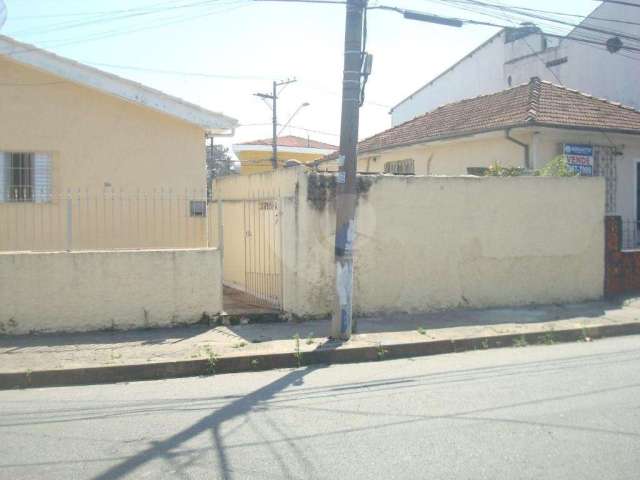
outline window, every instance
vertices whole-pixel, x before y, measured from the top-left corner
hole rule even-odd
[[[0,202],[35,202],[40,203],[50,201],[51,189],[50,155],[45,153],[23,152],[0,152]]]
[[[191,202],[190,200],[190,215],[193,217],[205,217],[206,215],[206,201],[196,201],[192,200]]]
[[[403,160],[392,161],[384,163],[384,173],[389,173],[399,175],[415,175],[415,167],[413,159],[405,159]]]
[[[8,200],[20,202],[33,201],[33,155],[29,153],[10,153],[8,156]]]

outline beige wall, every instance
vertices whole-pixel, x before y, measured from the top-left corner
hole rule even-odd
[[[554,178],[526,177],[508,178],[363,176],[364,183],[358,206],[355,276],[354,310],[361,313],[401,311],[415,312],[460,307],[480,307],[567,302],[599,298],[602,294],[604,265],[603,252],[604,183],[602,178]],[[300,169],[295,180],[287,173],[288,180],[298,186],[298,198],[294,207],[284,211],[283,225],[284,247],[284,308],[297,315],[323,315],[331,312],[334,293],[333,239],[335,230],[335,208],[330,186],[326,203],[318,200],[319,188],[309,186],[309,175]]]
[[[201,128],[153,110],[110,96],[2,58],[0,62],[0,78],[4,84],[0,89],[0,151],[43,152],[52,154],[52,187],[54,194],[52,202],[40,205],[0,204],[0,221],[6,228],[0,234],[0,250],[15,248],[15,238],[9,240],[8,235],[22,236],[26,239],[36,237],[58,239],[62,234],[57,224],[66,219],[66,203],[56,196],[71,190],[75,196],[90,197],[87,208],[96,210],[86,212],[86,228],[92,228],[94,233],[84,232],[86,238],[95,234],[95,223],[103,220],[99,207],[92,204],[102,201],[103,195],[129,198],[138,195],[160,195],[160,189],[177,203],[177,197],[205,197],[205,159],[204,132]],[[163,242],[140,243],[127,225],[132,222],[132,229],[138,228],[132,212],[123,212],[123,228],[117,221],[97,235],[101,239],[117,230],[122,240],[102,243],[90,242],[86,248],[96,248],[152,246],[192,246],[180,232]],[[171,220],[181,219],[189,230],[203,228],[201,219],[184,219],[189,204],[184,200],[172,214]],[[46,249],[64,248],[52,240]],[[40,243],[25,248],[43,249]],[[146,206],[151,209],[151,200]]]
[[[216,314],[222,310],[222,293],[219,249],[195,249],[164,251],[114,251],[30,253],[0,253],[0,333],[23,334],[32,332],[85,331],[109,328],[123,329],[156,326],[168,326],[199,321],[203,313]]]
[[[524,157],[523,148],[505,139],[504,132],[500,132],[474,137],[457,139],[446,142],[418,145],[358,156],[358,172],[383,172],[385,163],[390,161],[412,159],[415,163],[415,174],[420,175],[467,175],[467,167],[487,167],[495,163],[505,166],[524,166]],[[514,132],[513,137],[528,143],[531,134],[524,132]]]

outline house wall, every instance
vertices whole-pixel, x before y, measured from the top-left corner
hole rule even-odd
[[[222,295],[220,251],[215,249],[195,249],[191,250],[97,251],[86,252],[12,253],[0,253],[0,333],[23,334],[34,332],[85,331],[114,328],[118,329],[143,328],[154,326],[168,326],[199,321],[204,313],[216,314],[222,310]]]
[[[384,162],[413,158],[417,175],[466,175],[468,167],[487,167],[496,162],[503,166],[524,166],[524,156],[523,149],[504,138],[504,132],[495,133],[407,147],[361,155],[358,159],[358,172],[384,172]],[[616,147],[622,155],[616,156],[616,200],[615,209],[608,213],[620,215],[624,220],[636,219],[636,162],[640,161],[640,140],[637,136],[584,131],[568,129],[532,128],[512,130],[512,136],[530,146],[531,165],[533,169],[540,169],[562,152],[562,145],[566,143]]]
[[[187,230],[201,228],[202,219],[191,220],[186,214],[189,202],[178,203],[177,197],[202,195],[206,182],[204,132],[201,128],[153,110],[63,80],[57,77],[3,58],[0,62],[0,79],[4,85],[0,89],[0,151],[17,152],[44,152],[52,154],[52,202],[44,204],[0,204],[0,222],[8,228],[0,234],[0,250],[16,248],[15,241],[3,237],[2,233],[20,230],[23,238],[52,237],[50,245],[28,245],[29,248],[64,248],[57,239],[64,236],[67,202],[57,196],[69,192],[91,196],[91,200],[85,203],[85,215],[87,228],[102,217],[98,207],[89,207],[104,197],[128,198],[162,191],[174,199],[173,207]],[[130,213],[123,210],[122,223],[114,223],[112,229],[119,230],[121,240],[116,245],[123,247],[136,247],[142,244],[133,235],[130,225],[136,225]],[[178,232],[161,245],[152,242],[153,246],[186,246]],[[90,241],[87,248],[110,247]]]
[[[640,159],[640,139],[635,136],[614,134],[604,134],[600,132],[590,132],[571,130],[549,129],[537,129],[538,133],[534,135],[532,151],[534,168],[541,168],[550,160],[561,153],[561,145],[565,143],[583,144],[610,147],[614,147],[621,153],[616,158],[616,177],[615,209],[609,214],[616,214],[627,220],[636,218],[635,214],[636,208],[636,178],[635,165]]]
[[[440,105],[483,94],[494,93],[509,87],[525,83],[535,76],[545,80],[597,96],[621,102],[640,109],[640,91],[637,87],[637,80],[640,76],[640,63],[629,57],[630,52],[622,51],[611,55],[603,45],[610,36],[582,29],[576,29],[559,42],[553,37],[547,37],[548,49],[540,49],[539,35],[533,34],[515,43],[504,44],[504,33],[495,38],[435,80],[424,87],[394,108],[392,112],[392,125],[397,125],[436,108]],[[640,8],[604,2],[582,23],[587,26],[607,30],[611,30],[634,37],[638,37],[638,28],[633,22],[640,23]],[[600,41],[602,46],[573,41],[572,37]],[[629,24],[597,21],[595,18],[625,19]],[[547,68],[547,62],[566,58],[567,62]],[[634,43],[623,38],[623,42],[630,46]]]
[[[271,160],[272,156],[271,152],[261,151],[243,151],[239,152],[235,152],[241,164],[240,174],[244,175],[248,175],[256,173],[268,172],[272,170],[272,165]],[[288,152],[284,149],[279,148],[278,153],[278,164],[282,167],[287,160],[296,160],[302,163],[310,162],[324,157],[325,153],[314,153],[316,154],[293,152]]]
[[[391,110],[391,120],[392,126],[398,125],[426,112],[433,110],[438,107],[465,98],[469,98],[501,90],[497,85],[503,85],[504,39],[502,34],[494,37],[459,63],[453,66],[439,77],[419,89]]]
[[[446,142],[438,143],[417,145],[374,153],[360,155],[358,159],[358,172],[383,172],[385,162],[408,159],[414,159],[416,175],[467,175],[467,167],[487,167],[495,163],[505,166],[524,166],[524,155],[523,148],[505,139],[503,131],[495,134],[457,139]],[[526,133],[514,134],[513,136],[524,142],[529,142],[530,134]]]

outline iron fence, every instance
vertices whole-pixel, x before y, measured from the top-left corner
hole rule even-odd
[[[640,249],[640,221],[636,220],[622,220],[622,250],[635,250]]]
[[[126,191],[109,189],[95,193],[87,189],[77,189],[59,193],[48,193],[43,201],[0,201],[0,251],[40,251],[121,249],[182,248],[200,248],[217,246],[217,237],[213,231],[215,223],[215,212],[210,212],[206,191],[176,191],[169,189],[162,189]]]

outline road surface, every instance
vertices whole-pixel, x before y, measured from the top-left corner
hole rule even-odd
[[[640,336],[579,343],[470,352],[415,359],[126,384],[0,392],[0,479],[270,479],[274,478],[311,479],[635,479],[640,478]]]

